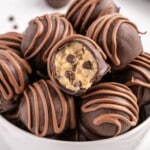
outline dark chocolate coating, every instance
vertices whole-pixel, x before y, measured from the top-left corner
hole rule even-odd
[[[85,127],[84,127],[82,122],[80,122],[79,125],[79,129],[80,133],[86,140],[87,141],[94,141],[99,140],[107,138],[100,135],[98,135],[92,132],[88,129]]]
[[[65,141],[73,141],[77,142],[78,141],[83,141],[81,142],[86,141],[88,141],[88,139],[81,133],[79,129],[75,129],[73,130],[67,130],[57,138],[57,139]]]
[[[68,4],[70,0],[46,0],[49,6],[56,8],[60,8],[66,5],[67,5],[67,2]]]
[[[0,106],[2,111],[0,111],[0,113],[5,111],[9,111],[10,106],[14,107],[14,105],[16,102],[16,96],[22,93],[28,83],[28,73],[29,75],[32,71],[31,67],[30,66],[26,60],[22,58],[16,53],[10,50],[0,50]],[[8,105],[8,106],[5,105],[9,104]],[[4,109],[3,107],[4,105]],[[6,109],[7,107],[8,109]]]
[[[74,129],[76,125],[75,118],[75,107],[73,97],[66,94],[63,94],[57,87],[54,83],[49,80],[39,80],[28,87],[24,92],[22,96],[21,101],[19,108],[19,117],[20,119],[28,129],[30,131],[36,135],[39,136],[43,137],[45,136],[52,137],[56,135],[61,134],[67,128],[69,128]]]
[[[113,82],[114,80],[114,75],[111,71],[110,73],[106,74],[102,79],[100,82],[100,83],[107,82]]]
[[[59,41],[65,37],[74,33],[72,26],[63,15],[57,14],[46,14],[46,15],[38,17],[37,17],[29,22],[29,24],[23,35],[23,39],[21,44],[21,48],[25,58],[28,60],[30,60],[33,66],[41,71],[46,72],[47,62],[47,58],[49,53],[55,44]]]
[[[111,137],[116,136],[123,133],[127,131],[132,127],[136,125],[138,121],[139,109],[137,103],[137,99],[130,89],[122,84],[117,83],[113,82],[106,82],[108,83],[104,83],[98,84],[92,87],[86,94],[82,96],[81,113],[81,121],[82,133],[86,135],[86,136],[90,135],[94,135],[89,137],[93,140],[98,139],[98,135],[101,139],[101,137]]]
[[[143,106],[140,108],[139,120],[139,124],[146,120],[146,119],[150,117],[150,104],[147,104]]]
[[[71,6],[68,11],[66,15],[66,17],[72,24],[74,28],[77,32],[78,33],[85,34],[88,28],[94,20],[101,16],[112,13],[119,12],[119,8],[116,5],[113,0],[74,0],[73,4]]]
[[[140,33],[137,28],[135,24],[128,20],[128,19],[117,13],[113,13],[115,14],[110,14],[99,18],[93,22],[93,23],[89,28],[86,35],[98,43],[99,46],[101,46],[105,53],[108,57],[108,61],[111,65],[112,66],[112,70],[118,70],[122,69],[128,65],[131,62],[141,53],[142,53],[143,49],[140,37],[138,34]]]
[[[0,49],[7,50],[9,49],[10,50],[15,52],[20,55],[22,54],[21,50],[21,46],[22,36],[20,33],[14,32],[8,32],[4,34],[0,34]]]
[[[132,62],[128,65],[126,69],[120,72],[116,72],[114,76],[115,77],[115,81],[125,84],[130,88],[137,97],[139,106],[141,107],[142,106],[149,103],[150,105],[150,54],[145,52],[144,52],[139,56]]]
[[[1,114],[3,115],[4,118],[5,116],[5,120],[6,119],[11,123],[20,128],[26,131],[29,131],[27,129],[20,120],[18,114],[18,109],[19,103],[17,103],[17,107],[11,111]],[[21,96],[18,96],[18,100],[20,97]]]
[[[109,66],[105,61],[106,58],[104,53],[102,51],[100,47],[93,41],[87,37],[76,34],[73,35],[65,38],[64,39],[57,43],[51,51],[48,58],[48,73],[50,78],[57,84],[60,89],[67,93],[71,95],[80,95],[84,93],[84,92],[89,89],[80,88],[78,91],[75,91],[68,89],[64,86],[58,81],[60,77],[56,73],[56,66],[51,64],[55,64],[55,57],[57,53],[61,51],[61,48],[65,47],[68,44],[72,42],[78,42],[82,44],[83,47],[84,45],[83,49],[86,47],[92,54],[97,64],[97,72],[94,77],[90,82],[93,84],[91,86],[96,83],[100,81],[103,76],[110,71],[110,67]],[[79,80],[79,82],[75,82],[77,83],[72,86],[79,86],[79,88],[81,84]],[[77,64],[75,64],[75,67],[77,67]],[[70,72],[69,74],[71,74]],[[90,74],[90,71],[89,72]],[[67,74],[68,76],[68,73]]]
[[[0,114],[3,113],[5,113],[12,110],[16,108],[18,104],[18,96],[16,96],[10,100],[8,100],[4,99],[2,95],[0,93]]]

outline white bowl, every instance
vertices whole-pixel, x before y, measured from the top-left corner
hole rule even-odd
[[[50,139],[43,138],[37,137],[27,132],[20,129],[9,122],[1,116],[0,117],[0,136],[3,140],[9,149],[8,150],[57,150],[106,150],[135,150],[138,146],[138,144],[142,141],[145,134],[145,133],[149,131],[150,127],[150,118],[149,118],[140,125],[128,132],[120,136],[108,139],[90,142],[72,142],[58,141]]]
[[[149,141],[147,146],[146,143],[148,140],[146,137],[146,135],[150,136],[150,117],[140,125],[128,132],[124,134],[117,137],[104,140],[97,141],[91,142],[65,142],[42,138],[37,137],[18,128],[13,125],[6,120],[0,115],[0,150],[51,150],[93,150],[136,150],[150,150],[150,145]],[[8,16],[13,15],[16,17],[15,23],[19,23],[19,31],[22,32],[27,25],[28,20],[38,15],[41,15],[45,13],[51,13],[55,11],[64,12],[66,11],[67,7],[58,10],[50,9],[43,1],[45,0],[15,0],[11,1],[9,0],[5,0],[1,6],[0,4],[0,14],[4,14],[1,18],[0,29],[0,33],[6,32],[12,29],[13,24],[9,24],[6,20]],[[146,0],[129,0],[131,1],[123,0],[115,0],[121,8],[121,13],[123,14],[135,22],[138,26],[140,30],[149,32],[144,37],[143,35],[142,39],[144,47],[144,50],[150,52],[150,22],[149,18],[150,10],[150,1]],[[145,147],[138,147],[144,143]]]

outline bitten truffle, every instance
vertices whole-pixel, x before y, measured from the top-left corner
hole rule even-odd
[[[142,53],[143,49],[141,41],[139,34],[140,33],[137,28],[137,26],[126,18],[121,15],[117,13],[113,13],[115,14],[111,14],[101,17],[99,17],[89,28],[86,35],[92,39],[100,45],[108,57],[108,60],[112,67],[112,70],[118,70],[122,69],[128,65],[131,62],[141,53]]]
[[[67,5],[67,2],[68,4],[70,0],[46,0],[46,1],[49,5],[50,6],[56,8],[60,8],[66,5]]]
[[[96,83],[101,80],[101,79],[110,69],[109,65],[105,62],[106,57],[105,56],[101,49],[95,42],[88,38],[87,37],[76,34],[65,38],[56,44],[52,50],[51,51],[48,58],[48,73],[50,78],[65,92],[72,95],[78,95],[82,94],[86,91],[95,83]]]
[[[0,34],[0,49],[6,50],[10,50],[15,52],[16,53],[20,55],[22,54],[21,50],[21,46],[22,36],[20,33],[14,32],[8,32],[4,34]]]
[[[81,123],[83,127],[84,128],[91,134],[101,137],[101,136],[106,137],[111,137],[116,136],[123,133],[127,131],[132,127],[136,125],[138,121],[139,109],[137,103],[137,99],[136,97],[128,87],[118,83],[112,82],[106,82],[108,83],[104,83],[98,84],[92,87],[86,94],[82,96],[81,113]]]
[[[74,28],[78,33],[85,34],[86,32],[86,31],[93,21],[99,17],[100,16],[101,16],[112,13],[119,12],[119,8],[116,5],[113,0],[75,0],[74,2],[69,9],[66,15],[66,17],[72,24]]]
[[[17,95],[22,93],[28,83],[28,73],[29,75],[32,71],[31,67],[30,66],[27,61],[14,52],[10,50],[0,50],[0,83],[1,81],[0,88],[0,113],[5,111],[9,111],[10,106],[8,105],[12,105],[11,106],[16,102],[16,97]],[[12,109],[14,107],[11,107],[11,108]],[[7,105],[9,106],[6,106]],[[6,109],[7,108],[9,109]]]
[[[133,62],[128,65],[126,69],[120,72],[116,72],[114,76],[115,77],[115,81],[120,82],[127,85],[133,92],[137,97],[139,106],[141,107],[142,106],[149,103],[150,105],[150,54],[145,52],[144,51],[141,55],[136,58]]]
[[[42,71],[45,72],[47,63],[47,58],[49,53],[55,44],[62,39],[69,35],[73,34],[74,32],[72,26],[63,15],[57,14],[52,14],[50,15],[49,14],[39,17],[36,18],[31,21],[30,22],[26,30],[23,35],[23,39],[21,44],[21,48],[25,58],[31,61],[33,65],[33,67],[39,69],[42,73]]]
[[[20,119],[28,129],[30,131],[36,135],[42,137],[47,136],[51,137],[62,133],[65,129],[71,127],[69,128],[74,129],[76,125],[75,118],[75,107],[73,97],[69,95],[65,94],[62,93],[57,87],[54,83],[49,80],[39,80],[31,85],[24,91],[22,96],[21,98],[21,102],[19,108],[19,117]]]

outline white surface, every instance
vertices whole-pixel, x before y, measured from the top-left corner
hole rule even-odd
[[[149,129],[143,137],[144,141],[143,139],[138,145],[136,149],[137,150],[150,150],[150,143],[149,139],[150,135],[150,131]]]
[[[46,13],[57,12],[65,12],[67,8],[67,7],[57,10],[49,8],[45,3],[44,0],[3,0],[5,1],[1,1],[0,8],[0,33],[3,33],[8,31],[12,31],[12,26],[16,24],[19,26],[19,29],[15,31],[23,32],[27,25],[29,20],[37,16],[42,15]],[[2,126],[1,121],[3,120],[0,116],[0,150],[12,150],[9,145],[13,146],[15,150],[26,149],[28,148],[22,147],[21,148],[21,144],[26,144],[26,146],[31,148],[33,149],[37,146],[35,145],[41,142],[41,149],[47,150],[45,149],[47,148],[43,146],[45,145],[49,145],[49,142],[53,144],[48,148],[50,149],[57,150],[62,149],[60,150],[74,150],[78,149],[79,150],[83,149],[81,150],[87,149],[85,150],[95,149],[93,150],[99,149],[103,150],[103,145],[106,144],[110,146],[108,147],[113,147],[112,142],[109,143],[109,140],[106,140],[106,142],[101,142],[98,145],[98,142],[88,143],[90,144],[86,146],[88,147],[82,146],[86,144],[84,144],[76,143],[76,144],[75,148],[71,143],[66,145],[69,147],[65,149],[66,147],[65,143],[58,145],[58,143],[57,142],[52,140],[51,142],[44,139],[40,141],[42,139],[36,138],[36,140],[32,143],[35,144],[31,146],[30,142],[35,138],[29,134],[26,135],[28,135],[25,139],[25,137],[20,129],[18,133],[18,129],[12,126],[9,128],[9,123],[8,123],[4,121]],[[147,34],[142,36],[143,46],[145,51],[149,51],[150,53],[150,1],[148,0],[114,0],[117,2],[118,6],[121,6],[121,13],[123,14],[129,18],[136,23],[141,31],[147,31]],[[122,136],[120,136],[120,144],[114,140],[114,143],[121,145],[123,143],[127,143],[122,145],[121,150],[127,150],[127,147],[130,147],[130,144],[132,144],[132,140],[137,138],[137,142],[139,143],[137,147],[137,150],[150,150],[150,143],[149,141],[150,131],[146,132],[149,128],[150,124],[150,118],[142,127],[138,128],[132,132],[132,130],[129,134],[129,138]],[[15,17],[15,21],[13,22],[9,22],[8,19],[9,16],[13,16]],[[139,136],[135,136],[136,131],[138,133],[140,138],[137,137]],[[16,147],[17,143],[20,143],[20,147]],[[146,133],[142,139],[142,137],[145,131],[147,134]],[[9,140],[10,144],[11,145],[7,144]],[[8,132],[8,137],[6,137],[6,136]],[[97,146],[97,148],[93,147]],[[15,135],[15,137],[12,136]]]
[[[142,39],[144,50],[145,51],[150,52],[150,0],[115,0],[119,7],[120,5],[121,7],[121,13],[126,16],[132,21],[136,23],[140,31],[144,32],[147,31],[147,33],[146,35],[142,35]]]
[[[0,8],[0,33],[5,33],[3,32],[11,31],[14,24],[16,24],[19,26],[19,30],[16,31],[23,32],[26,27],[28,24],[29,20],[37,16],[40,16],[44,14],[53,13],[58,11],[64,13],[66,12],[67,6],[59,10],[50,8],[46,3],[45,0],[3,0],[5,1],[1,1]],[[9,16],[14,16],[15,18],[15,22],[9,22],[8,20]]]
[[[104,140],[97,141],[91,142],[70,142],[58,141],[49,139],[41,138],[35,136],[18,128],[11,124],[2,117],[0,115],[0,123],[1,121],[0,128],[0,135],[7,144],[7,147],[1,150],[51,150],[49,149],[56,150],[106,150],[137,150],[136,147],[140,150],[149,150],[149,146],[145,145],[145,143],[148,143],[149,139],[145,140],[143,137],[149,136],[145,134],[149,132],[150,126],[150,118],[148,119],[143,123],[137,127],[130,131],[125,134],[121,135],[117,137]]]

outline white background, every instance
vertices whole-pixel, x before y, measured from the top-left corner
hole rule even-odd
[[[65,13],[69,5],[61,9],[56,10],[51,8],[47,6],[44,0],[2,0],[0,4],[0,34],[3,33],[10,31],[14,31],[23,32],[25,29],[27,25],[29,20],[37,16],[44,15],[42,14],[49,13],[60,12]],[[129,18],[136,23],[139,28],[140,31],[147,31],[147,34],[142,36],[143,46],[145,51],[149,51],[150,53],[150,0],[115,0],[119,7],[121,7],[121,13],[123,14]],[[139,148],[139,150],[150,150],[150,143],[148,137],[149,136],[145,136],[145,140],[141,144],[142,147]],[[1,138],[0,140],[0,150],[8,150],[7,146],[5,144]],[[16,18],[15,19],[12,23],[8,21],[9,16],[13,16]],[[17,25],[18,25],[19,28],[17,30],[13,30],[12,26]]]

